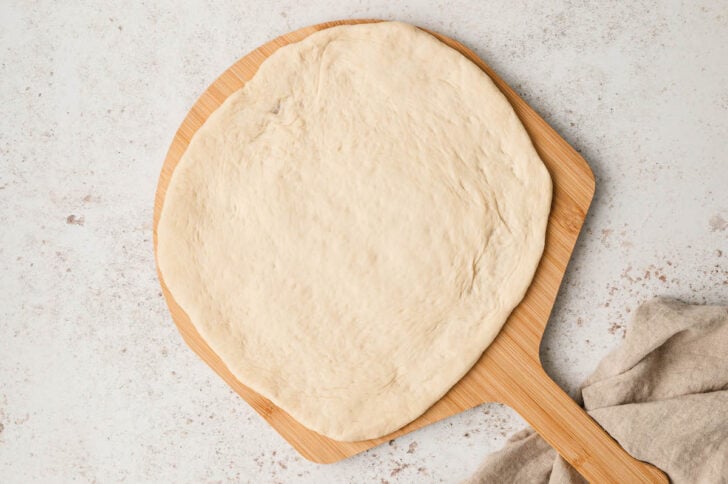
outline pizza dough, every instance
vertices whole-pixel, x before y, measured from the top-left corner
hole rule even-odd
[[[263,63],[255,76],[213,113],[195,135],[171,178],[158,227],[158,260],[163,280],[201,335],[241,382],[268,398],[307,427],[336,440],[362,440],[386,435],[413,420],[445,394],[475,364],[527,290],[542,253],[551,197],[551,178],[512,108],[490,79],[474,64],[427,33],[407,24],[387,22],[329,28],[278,50]]]

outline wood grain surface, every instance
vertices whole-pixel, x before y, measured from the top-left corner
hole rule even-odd
[[[485,402],[496,401],[509,405],[519,413],[569,462],[591,482],[668,482],[660,471],[631,457],[545,374],[539,360],[539,345],[564,273],[594,193],[595,181],[590,168],[577,152],[564,140],[474,53],[458,42],[430,31],[443,42],[469,58],[489,75],[509,100],[529,133],[536,148],[551,174],[554,185],[552,209],[547,230],[545,250],[531,286],[524,299],[511,315],[499,335],[468,374],[424,414],[403,428],[382,438],[357,442],[341,442],[332,440],[306,428],[281,409],[237,380],[196,331],[188,317],[175,301],[158,270],[163,292],[174,321],[187,344],[294,447],[307,459],[321,463],[335,462],[447,417]],[[260,47],[237,62],[220,76],[202,95],[191,109],[175,136],[162,168],[155,200],[153,225],[155,257],[157,248],[157,226],[169,180],[195,132],[224,100],[253,77],[261,63],[278,48],[301,40],[314,32],[337,25],[375,22],[379,20],[344,20],[311,26],[284,35]]]

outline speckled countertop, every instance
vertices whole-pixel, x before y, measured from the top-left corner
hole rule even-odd
[[[584,6],[582,2],[513,2],[507,9],[498,2],[341,2],[329,0],[295,1],[84,2],[10,1],[0,3],[0,424],[0,474],[3,482],[76,481],[427,482],[456,482],[472,472],[484,455],[499,448],[524,422],[510,409],[494,404],[482,406],[335,465],[315,465],[301,458],[184,345],[169,317],[156,280],[151,241],[152,204],[158,173],[174,132],[199,93],[235,60],[273,37],[302,26],[345,17],[398,19],[426,27],[463,41],[487,61],[588,160],[597,178],[597,192],[543,341],[542,358],[548,373],[572,394],[604,354],[620,342],[632,309],[655,294],[699,302],[728,302],[728,2],[631,2],[631,6]]]

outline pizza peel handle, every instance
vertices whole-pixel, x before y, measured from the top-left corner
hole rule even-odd
[[[513,408],[567,461],[586,479],[595,483],[668,483],[668,479],[662,471],[631,456],[548,376],[541,366],[537,355],[529,354],[520,344],[496,345],[491,349],[497,353],[489,355],[494,364],[489,367],[498,374],[493,375],[491,392],[495,398]]]

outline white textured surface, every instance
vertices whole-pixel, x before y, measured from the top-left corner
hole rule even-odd
[[[728,2],[637,2],[630,6],[585,7],[579,2],[516,2],[507,10],[497,2],[370,2],[366,5],[317,0],[309,2],[173,2],[116,6],[74,2],[3,2],[0,6],[0,438],[0,474],[4,482],[92,480],[107,481],[403,482],[458,481],[524,423],[510,410],[498,405],[485,405],[338,464],[323,467],[303,460],[183,344],[159,295],[151,248],[151,214],[157,175],[172,135],[195,99],[213,79],[239,57],[277,35],[302,26],[343,17],[394,18],[427,27],[463,41],[486,60],[589,161],[597,177],[597,194],[544,339],[542,354],[547,371],[572,394],[601,357],[620,341],[631,309],[651,295],[677,296],[689,301],[728,302]]]

